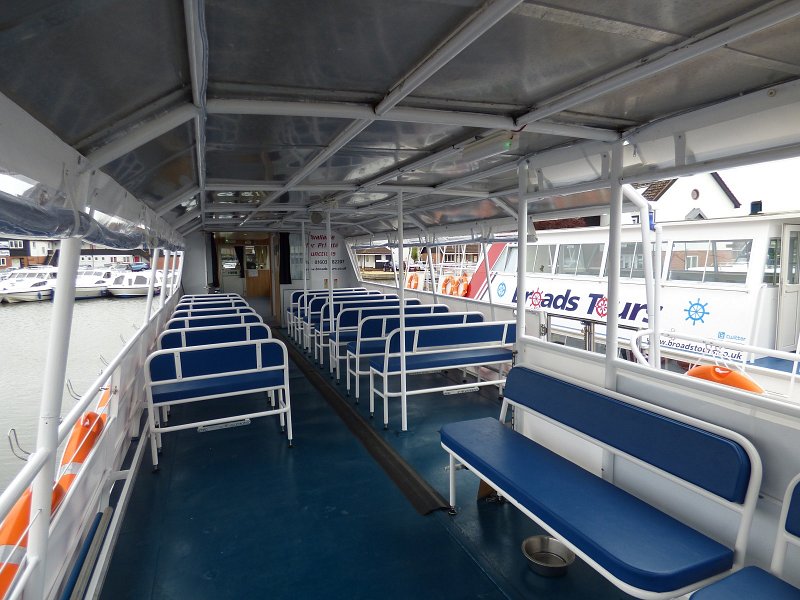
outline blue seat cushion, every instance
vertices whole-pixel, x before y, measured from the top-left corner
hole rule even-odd
[[[276,370],[215,377],[204,379],[187,380],[152,386],[152,396],[154,404],[205,396],[233,394],[244,392],[250,390],[283,385],[283,370]]]
[[[503,489],[508,494],[616,577],[637,588],[657,592],[666,592],[675,590],[729,570],[733,563],[733,551],[522,435],[503,425],[497,419],[486,418],[447,424],[440,429],[442,443]]]
[[[369,340],[361,342],[360,350],[360,354],[364,355],[375,354],[381,354],[385,353],[386,347],[386,339],[380,339],[378,340]],[[349,342],[347,345],[347,351],[355,354],[356,350],[356,342]]]
[[[348,343],[357,341],[358,333],[357,329],[350,331],[339,331],[337,334],[337,342],[341,344],[344,343]]]
[[[461,350],[451,350],[433,353],[417,354],[411,354],[406,357],[406,370],[412,370],[438,369],[477,364],[488,364],[505,361],[511,361],[513,357],[513,351],[503,348],[472,348]],[[388,367],[388,373],[399,373],[401,368],[400,363],[400,357],[390,357]],[[384,357],[375,357],[370,362],[370,366],[383,373],[384,367]]]
[[[758,567],[750,566],[739,571],[694,593],[691,598],[695,600],[761,600],[800,600],[800,589],[793,586]]]

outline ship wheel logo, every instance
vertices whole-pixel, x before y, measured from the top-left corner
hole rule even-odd
[[[505,295],[507,288],[506,289],[506,285],[503,281],[498,285],[497,289],[497,293],[499,297],[503,297]]]
[[[541,290],[538,288],[530,295],[530,306],[534,308],[538,308],[541,304],[543,295]]]
[[[696,302],[689,301],[689,307],[683,310],[688,314],[685,320],[691,320],[693,326],[699,322],[704,324],[704,317],[711,313],[706,308],[708,303],[702,304],[699,297]]]
[[[598,316],[602,318],[606,318],[608,311],[608,300],[605,296],[597,300],[595,307],[595,311]]]

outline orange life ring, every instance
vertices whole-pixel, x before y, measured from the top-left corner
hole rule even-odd
[[[84,462],[92,450],[104,427],[106,414],[100,415],[94,412],[87,412],[74,426],[63,454],[59,471],[59,483],[63,482],[66,488],[70,486]]]
[[[5,597],[19,570],[19,565],[25,556],[28,538],[27,532],[29,525],[32,493],[29,487],[18,500],[0,526],[0,546],[6,558],[5,563],[0,569],[0,597]],[[51,513],[56,511],[67,491],[60,481],[53,489],[51,501]]]
[[[747,376],[739,372],[724,367],[713,365],[700,365],[693,368],[686,372],[687,375],[698,378],[742,389],[748,391],[760,394],[764,392],[762,388]]]
[[[469,278],[464,274],[459,278],[455,295],[463,297],[467,297],[469,289]]]
[[[452,275],[448,275],[442,282],[441,287],[441,293],[447,295],[453,295],[458,286],[456,279]]]
[[[408,277],[406,287],[410,289],[419,289],[419,277],[417,273],[411,273]]]

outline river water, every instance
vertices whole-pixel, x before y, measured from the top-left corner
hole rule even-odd
[[[53,305],[50,301],[13,304],[0,304],[0,425],[0,490],[4,489],[25,463],[12,455],[6,435],[10,428],[15,428],[22,448],[32,452],[35,447],[37,427]],[[146,298],[125,299],[108,297],[82,300],[75,303],[72,330],[66,375],[79,395],[84,394],[104,367],[103,360],[111,361],[143,323]],[[77,403],[65,389],[62,406],[62,417]]]

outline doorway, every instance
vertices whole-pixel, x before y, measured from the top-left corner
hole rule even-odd
[[[777,349],[792,352],[796,350],[800,331],[800,225],[784,225],[781,246],[782,250],[780,260],[780,286],[777,331]]]

